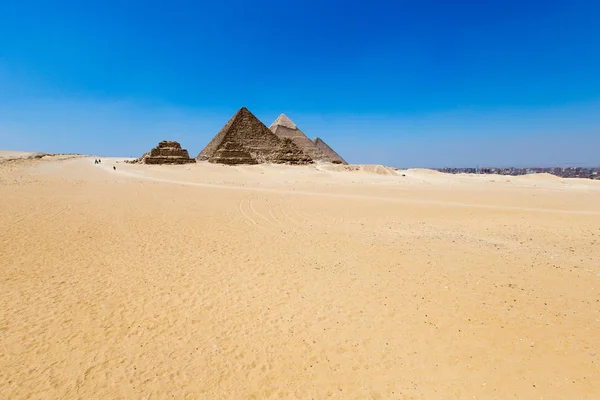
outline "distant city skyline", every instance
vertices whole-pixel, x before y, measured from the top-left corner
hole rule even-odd
[[[558,176],[564,178],[578,178],[600,180],[600,167],[573,167],[559,168],[555,167],[545,168],[488,168],[482,167],[484,168],[441,168],[435,169],[441,172],[455,174],[460,174],[464,173],[471,174],[485,174],[508,175],[513,176],[542,173],[546,173]]]
[[[400,168],[533,167],[600,166],[600,54],[595,50],[600,39],[600,3],[559,1],[419,2],[347,2],[342,9],[335,1],[275,3],[267,0],[198,4],[178,0],[168,3],[150,2],[142,7],[136,2],[110,0],[91,6],[62,1],[6,2],[0,5],[0,148],[10,150],[83,153],[104,156],[138,157],[161,140],[177,140],[195,156],[239,108],[246,105],[267,127],[282,112],[292,119],[310,138],[321,137],[350,163],[384,164]]]

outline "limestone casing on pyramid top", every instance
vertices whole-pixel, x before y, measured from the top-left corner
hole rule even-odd
[[[282,126],[291,129],[295,130],[298,129],[296,125],[283,113],[273,122],[269,129],[273,130],[276,126]]]

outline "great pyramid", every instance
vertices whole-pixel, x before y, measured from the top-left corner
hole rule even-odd
[[[197,161],[207,160],[212,163],[235,164],[279,163],[296,164],[305,164],[313,162],[311,157],[304,153],[290,139],[281,139],[272,132],[247,109],[242,106],[219,132],[198,155]]]
[[[272,124],[269,129],[281,139],[286,138],[290,139],[299,149],[309,156],[315,161],[331,161],[315,144],[315,143],[306,136],[285,114],[281,114]]]
[[[321,139],[317,137],[314,142],[317,148],[323,152],[331,162],[335,164],[339,164],[348,165],[346,161]]]
[[[161,141],[157,147],[153,148],[150,152],[146,153],[140,158],[133,161],[130,163],[159,164],[180,164],[195,163],[195,159],[190,159],[187,149],[182,149],[179,143],[175,141]]]

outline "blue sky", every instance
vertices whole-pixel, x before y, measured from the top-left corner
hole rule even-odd
[[[195,156],[238,108],[245,105],[268,125],[283,111],[310,137],[320,136],[352,163],[384,163],[399,167],[494,166],[600,165],[600,2],[590,1],[344,1],[229,1],[225,2],[165,1],[28,1],[0,2],[0,146],[5,149],[127,156],[139,156],[162,139],[178,140]]]

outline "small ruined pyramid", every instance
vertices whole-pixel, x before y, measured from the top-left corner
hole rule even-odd
[[[312,159],[304,153],[289,139],[281,139],[271,131],[246,108],[242,106],[219,132],[198,155],[197,161],[207,160],[212,163],[219,163],[232,165],[241,164],[276,163],[297,164],[311,163]]]
[[[154,164],[180,164],[195,163],[195,159],[190,159],[187,149],[182,149],[179,143],[175,141],[161,141],[158,145],[149,152],[144,154],[141,158],[133,161],[132,163]]]
[[[330,161],[326,155],[284,114],[281,114],[272,124],[269,129],[281,139],[288,138],[303,152],[309,156],[315,161]]]
[[[335,164],[339,164],[348,165],[346,161],[321,139],[317,137],[314,142],[317,148],[323,152],[330,161]]]

